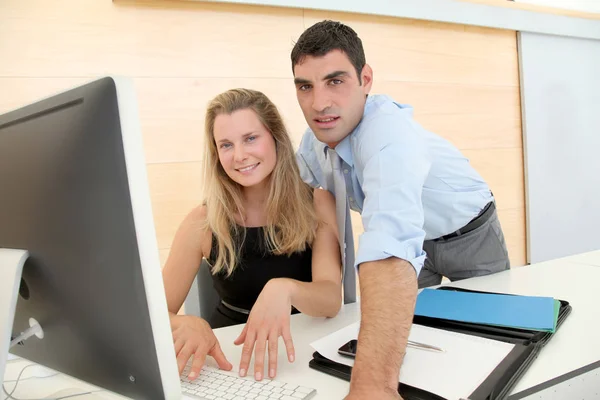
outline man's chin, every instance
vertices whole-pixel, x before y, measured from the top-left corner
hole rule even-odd
[[[333,144],[336,145],[344,139],[345,137],[344,135],[334,134],[335,133],[330,131],[326,132],[312,131],[314,132],[316,137],[320,142],[328,144],[331,147],[336,147],[331,145]]]

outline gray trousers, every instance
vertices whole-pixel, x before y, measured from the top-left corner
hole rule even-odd
[[[418,278],[418,286],[421,288],[440,284],[443,276],[447,277],[452,281],[490,274],[510,269],[510,264],[503,232],[495,209],[491,216],[482,225],[467,233],[448,239],[443,238],[424,241],[424,247],[427,257]]]

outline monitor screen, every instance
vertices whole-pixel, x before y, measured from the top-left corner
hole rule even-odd
[[[181,393],[159,261],[134,91],[130,82],[112,78],[103,78],[0,116],[0,248],[27,250],[31,254],[24,265],[12,332],[14,337],[29,327],[29,318],[36,318],[45,333],[43,339],[32,337],[11,348],[12,353],[98,386],[137,399],[179,398]]]

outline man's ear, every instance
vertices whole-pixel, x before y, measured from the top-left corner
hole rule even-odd
[[[368,95],[371,89],[373,81],[373,71],[371,67],[367,64],[365,64],[361,72],[362,87],[363,86],[364,87],[364,91],[365,95]]]

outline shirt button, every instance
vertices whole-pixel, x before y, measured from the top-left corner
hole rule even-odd
[[[349,170],[348,172],[348,169],[345,169],[343,170],[344,174],[348,174]]]
[[[353,197],[349,197],[349,201],[352,202],[354,201]]]

